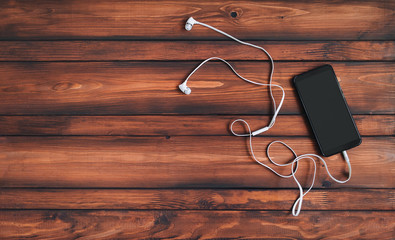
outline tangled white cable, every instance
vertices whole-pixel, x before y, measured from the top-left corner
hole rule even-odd
[[[304,154],[298,156],[295,152],[290,146],[285,143],[281,141],[273,141],[268,145],[266,153],[268,158],[270,162],[277,166],[287,166],[291,165],[291,174],[287,175],[283,175],[279,173],[269,166],[257,159],[253,150],[252,139],[252,133],[249,124],[245,120],[241,119],[237,119],[231,123],[230,128],[231,132],[236,136],[245,136],[244,134],[242,135],[238,134],[233,131],[233,127],[234,123],[239,122],[243,122],[246,126],[248,130],[249,142],[249,147],[250,153],[253,159],[259,164],[267,168],[280,177],[285,178],[289,178],[292,176],[299,189],[300,194],[298,199],[295,202],[292,208],[292,213],[294,216],[298,216],[301,210],[303,199],[304,196],[311,190],[314,185],[316,174],[317,169],[316,164],[316,158],[322,161],[326,170],[328,174],[331,179],[338,183],[345,183],[350,180],[351,176],[351,165],[346,151],[342,152],[348,166],[349,171],[349,175],[347,179],[343,181],[337,179],[332,176],[325,161],[321,156],[314,154]],[[297,179],[295,175],[298,169],[298,162],[303,159],[307,159],[312,161],[314,165],[314,170],[312,182],[309,188],[305,193],[303,190],[303,188]],[[275,143],[279,143],[283,145],[289,149],[293,154],[294,158],[291,162],[283,164],[278,163],[273,160],[270,155],[270,147]]]
[[[262,50],[268,57],[271,63],[271,69],[269,77],[269,82],[268,84],[256,82],[243,77],[234,69],[230,63],[223,59],[218,57],[212,57],[205,60],[196,67],[188,76],[184,82],[179,85],[179,89],[184,93],[188,95],[191,93],[191,89],[187,85],[188,79],[204,64],[211,60],[219,60],[227,64],[234,73],[241,79],[249,83],[261,86],[268,86],[270,94],[273,104],[274,114],[268,126],[262,128],[252,132],[249,124],[244,119],[237,119],[232,122],[230,126],[230,129],[233,135],[243,137],[249,137],[249,148],[252,158],[259,164],[265,167],[280,177],[285,178],[293,177],[299,189],[299,196],[292,208],[292,213],[294,216],[298,216],[301,210],[303,198],[312,188],[314,185],[317,168],[316,160],[321,160],[330,178],[338,183],[344,183],[350,180],[351,176],[351,165],[346,151],[342,152],[349,169],[349,175],[347,179],[343,181],[337,179],[332,176],[325,161],[322,157],[315,154],[309,154],[297,155],[293,149],[282,141],[274,141],[269,144],[267,148],[267,157],[272,164],[283,167],[291,165],[291,173],[288,175],[282,175],[266,164],[257,159],[253,150],[252,137],[264,132],[268,130],[274,126],[278,114],[284,101],[285,95],[284,89],[280,85],[272,84],[272,79],[274,71],[274,62],[270,54],[263,48],[240,40],[222,31],[204,23],[199,22],[191,17],[187,21],[185,27],[186,30],[190,31],[195,23],[204,26],[224,35],[242,44]],[[308,190],[304,192],[302,187],[295,175],[298,169],[298,162],[303,159],[306,159],[312,161],[314,165],[314,170],[312,182]],[[275,143],[280,143],[289,149],[294,154],[294,159],[288,163],[282,164],[275,162],[270,155],[270,148]],[[239,134],[234,131],[233,127],[236,122],[241,122],[245,124],[248,130],[248,133]],[[278,106],[276,104],[274,96],[273,97],[272,87],[280,88],[282,92],[281,100]]]

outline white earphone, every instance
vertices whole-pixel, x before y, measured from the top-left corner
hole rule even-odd
[[[179,85],[179,88],[184,94],[189,95],[191,93],[191,89],[188,87],[187,86],[185,81],[184,83],[183,83]]]
[[[285,95],[284,89],[280,85],[272,84],[272,79],[274,71],[274,62],[270,54],[263,48],[250,43],[244,42],[218,29],[204,23],[195,20],[194,18],[190,17],[185,24],[185,30],[190,31],[196,23],[197,24],[204,26],[224,35],[241,44],[256,48],[261,50],[269,57],[271,64],[271,71],[269,77],[269,83],[267,84],[256,82],[243,77],[234,69],[230,63],[223,59],[218,57],[212,57],[205,60],[197,66],[179,86],[179,88],[184,94],[188,95],[191,93],[191,89],[187,85],[188,79],[204,64],[211,60],[219,60],[227,64],[234,73],[240,78],[246,82],[261,86],[268,86],[273,105],[274,113],[271,121],[268,126],[259,129],[255,131],[251,131],[250,125],[244,119],[237,119],[232,122],[230,126],[231,133],[236,136],[245,137],[249,137],[249,148],[252,158],[259,164],[270,170],[277,175],[283,178],[293,178],[299,189],[299,197],[295,202],[292,208],[292,213],[294,216],[298,216],[301,210],[303,198],[312,188],[314,184],[316,173],[316,159],[322,161],[327,172],[330,178],[336,182],[340,183],[344,183],[350,180],[351,176],[351,165],[346,151],[341,152],[348,166],[349,171],[349,175],[347,179],[343,181],[336,179],[331,175],[324,159],[316,154],[309,154],[297,155],[293,149],[282,141],[274,141],[269,144],[267,148],[267,156],[270,162],[277,166],[287,166],[291,165],[291,173],[288,175],[282,175],[269,166],[257,159],[254,153],[252,143],[252,137],[262,133],[268,130],[274,126],[277,117],[284,101]],[[298,169],[298,162],[303,159],[308,159],[314,163],[314,173],[312,182],[308,190],[304,192],[302,187],[295,175]],[[278,163],[271,159],[270,154],[270,147],[275,143],[280,143],[289,149],[295,157],[291,162],[284,164]],[[233,127],[236,122],[241,122],[245,124],[248,130],[248,133],[240,134],[234,132]],[[279,104],[277,107],[272,91],[272,87],[278,87],[282,92],[282,96]]]
[[[188,31],[190,31],[195,23],[197,23],[197,21],[192,17],[190,17],[187,21],[185,25],[185,29]]]
[[[183,83],[179,85],[179,89],[185,94],[189,95],[191,93],[191,89],[187,86],[187,82],[190,77],[203,65],[207,62],[211,60],[219,60],[223,62],[228,65],[235,74],[240,78],[245,81],[256,85],[265,86],[269,86],[270,93],[273,104],[274,114],[271,121],[269,125],[252,132],[252,135],[255,136],[268,130],[274,125],[277,116],[282,106],[285,96],[284,89],[280,85],[272,84],[272,78],[274,71],[274,63],[272,58],[270,54],[263,48],[259,46],[249,43],[240,40],[222,31],[204,23],[195,20],[194,18],[190,17],[187,21],[185,25],[186,30],[190,31],[195,24],[198,24],[204,26],[224,35],[241,44],[256,48],[261,50],[269,57],[271,64],[271,70],[269,78],[269,84],[259,83],[245,78],[238,74],[236,70],[232,66],[232,65],[225,60],[221,58],[216,57],[212,57],[205,60],[194,69],[189,75]],[[282,97],[279,105],[277,107],[272,91],[272,87],[276,87],[281,89],[282,93]],[[248,133],[243,135],[237,135],[240,136],[248,136]]]

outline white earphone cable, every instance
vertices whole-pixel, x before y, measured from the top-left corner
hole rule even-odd
[[[317,168],[316,159],[321,160],[324,166],[329,177],[333,180],[338,183],[345,183],[349,181],[352,173],[351,166],[346,150],[342,152],[348,167],[349,172],[347,180],[339,180],[334,177],[330,172],[327,165],[326,161],[320,156],[315,154],[304,154],[298,156],[295,152],[290,146],[285,143],[281,141],[273,141],[268,145],[266,153],[268,158],[270,162],[277,166],[287,166],[291,165],[291,174],[287,175],[283,175],[279,173],[269,166],[262,162],[256,157],[253,148],[252,141],[252,137],[253,137],[249,123],[242,119],[237,119],[231,123],[230,128],[231,132],[235,135],[240,136],[234,132],[233,127],[234,123],[241,122],[245,124],[248,130],[249,136],[249,147],[250,153],[253,159],[259,164],[265,167],[280,177],[284,178],[288,178],[292,176],[299,189],[299,198],[295,202],[292,208],[292,213],[294,216],[298,216],[301,210],[303,198],[312,188],[314,185],[316,174]],[[314,165],[313,179],[310,186],[307,191],[303,192],[303,188],[297,179],[295,175],[298,169],[298,162],[303,159],[307,159],[312,161]],[[291,151],[295,158],[290,162],[283,164],[278,163],[271,158],[270,154],[270,150],[271,146],[276,143],[279,143],[283,145]]]
[[[285,97],[285,91],[280,85],[272,84],[272,79],[274,71],[274,61],[270,54],[263,48],[240,40],[222,31],[204,23],[202,23],[192,19],[194,23],[204,26],[224,35],[244,45],[250,46],[261,50],[269,57],[271,64],[271,71],[269,77],[269,82],[268,84],[256,82],[243,77],[236,71],[230,63],[223,59],[218,57],[211,57],[205,60],[201,63],[191,72],[183,83],[185,86],[189,78],[204,64],[211,60],[219,60],[227,64],[234,73],[241,79],[252,84],[263,86],[269,86],[270,94],[273,104],[274,114],[268,126],[253,132],[252,132],[249,123],[242,119],[237,119],[232,122],[229,128],[234,136],[249,137],[249,150],[252,157],[257,163],[268,169],[280,177],[285,178],[293,178],[299,189],[299,196],[292,208],[292,213],[294,216],[298,216],[301,210],[303,198],[312,188],[314,185],[317,168],[317,159],[322,162],[330,178],[338,183],[345,183],[351,179],[351,165],[346,151],[342,152],[348,167],[349,175],[347,179],[342,181],[335,178],[331,174],[325,161],[321,156],[314,154],[309,154],[297,155],[293,149],[282,141],[273,141],[268,145],[266,153],[269,160],[274,165],[283,167],[291,165],[291,173],[288,175],[282,175],[266,164],[259,160],[255,155],[252,143],[252,137],[264,132],[271,128],[275,124],[276,118],[283,104]],[[303,159],[307,159],[313,162],[314,166],[313,178],[310,186],[307,191],[304,192],[302,187],[295,175],[298,169],[298,162]],[[270,147],[276,143],[280,143],[291,151],[294,156],[293,160],[287,163],[283,164],[278,163],[271,158],[270,153]],[[233,127],[236,122],[240,122],[244,123],[248,130],[248,133],[241,134],[237,133],[233,130]],[[272,87],[277,87],[281,89],[282,93],[281,101],[277,107],[274,96],[273,97]]]
[[[274,126],[277,116],[282,106],[285,96],[285,91],[280,85],[272,84],[272,79],[274,72],[274,62],[272,56],[262,47],[249,43],[240,40],[216,28],[201,22],[194,20],[196,24],[202,25],[228,37],[237,42],[241,44],[256,48],[262,50],[268,57],[270,61],[271,65],[271,69],[269,77],[269,84],[260,83],[247,79],[238,74],[236,70],[232,66],[232,65],[225,60],[218,57],[212,57],[205,60],[196,67],[188,76],[184,82],[186,84],[189,78],[203,65],[207,62],[211,60],[218,60],[222,61],[227,64],[236,75],[240,78],[245,81],[256,85],[265,86],[269,86],[270,95],[273,103],[274,114],[268,126],[257,131],[253,132],[253,135],[257,135],[269,129]],[[272,90],[273,86],[282,89],[282,95],[281,100],[279,105],[277,106]],[[243,136],[248,136],[248,134],[243,134]]]

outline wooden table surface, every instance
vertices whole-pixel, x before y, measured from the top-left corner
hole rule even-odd
[[[0,15],[0,238],[7,239],[44,238],[49,239],[92,239],[171,238],[190,239],[223,238],[350,239],[393,239],[395,234],[395,163],[395,1],[224,1],[110,1],[106,0],[72,1],[1,1]],[[184,29],[185,20],[190,16],[219,28],[239,38],[265,47],[276,60],[274,82],[285,87],[286,99],[275,126],[269,131],[254,139],[256,154],[266,162],[266,146],[273,140],[282,140],[292,146],[298,154],[318,152],[291,83],[293,76],[327,63],[333,66],[363,138],[362,145],[349,151],[353,172],[351,181],[343,185],[332,182],[320,164],[314,190],[306,196],[300,217],[293,217],[290,210],[299,193],[293,179],[282,179],[255,163],[249,155],[245,139],[232,136],[228,129],[230,121],[241,117],[249,121],[254,130],[267,125],[272,113],[268,90],[241,82],[222,62],[210,62],[193,76],[189,84],[194,91],[189,97],[180,93],[177,87],[200,61],[213,55],[229,60],[243,76],[266,83],[270,64],[265,55],[255,49],[240,45],[202,26],[196,26],[189,32]],[[346,178],[346,166],[341,156],[327,157],[330,170],[338,178]],[[298,175],[305,187],[312,179],[313,166],[304,162]],[[281,146],[272,149],[276,160],[285,161],[291,157]]]

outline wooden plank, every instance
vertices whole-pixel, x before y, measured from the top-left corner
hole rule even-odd
[[[270,121],[271,116],[225,115],[214,116],[210,115],[184,116],[159,115],[146,115],[142,116],[0,116],[0,135],[93,135],[116,135],[139,136],[183,136],[187,135],[191,136],[229,135],[229,125],[233,120],[241,118],[250,123],[252,128],[258,128],[263,126]],[[362,136],[378,136],[395,135],[395,115],[354,115],[355,122]],[[304,117],[300,115],[279,115],[276,121],[276,125],[269,131],[265,132],[264,136],[313,136]],[[244,131],[241,124],[233,126],[238,133]]]
[[[234,239],[249,238],[269,238],[310,239],[321,239],[325,238],[338,239],[393,239],[395,223],[393,220],[394,212],[338,212],[334,211],[327,212],[305,211],[298,217],[292,217],[289,212],[272,211],[71,211],[67,210],[61,211],[1,211],[0,218],[0,237],[10,239],[33,238],[51,238],[72,239],[78,238],[91,239],[113,238],[120,239],[142,238],[169,239],[193,239],[230,238]]]
[[[0,209],[7,209],[111,209],[168,210],[172,209],[183,210],[205,209],[216,210],[289,210],[299,194],[294,190],[267,189],[263,190],[254,189],[246,190],[204,189],[197,190],[185,189],[101,189],[13,189],[1,188],[0,193]],[[395,189],[326,189],[324,190],[313,190],[303,199],[303,210],[395,210]]]
[[[208,2],[193,0],[187,2],[178,0],[156,1],[132,1],[120,0],[115,2],[102,0],[75,1],[3,1],[0,11],[0,38],[4,40],[13,39],[91,39],[99,38],[114,39],[216,39],[224,37],[212,31],[197,25],[190,33],[184,29],[185,22],[188,17],[192,16],[201,21],[243,38],[254,39],[278,40],[283,39],[287,40],[326,39],[348,40],[363,39],[376,40],[395,39],[395,20],[394,13],[395,5],[393,1],[365,1],[309,2],[269,1],[261,2],[249,1],[227,2],[220,4],[212,1]]]
[[[0,98],[0,115],[11,115],[47,114],[56,115],[113,115],[178,113],[179,114],[264,114],[271,113],[271,105],[267,88],[248,84],[237,78],[225,64],[219,62],[209,63],[194,75],[188,84],[192,89],[192,95],[186,96],[179,91],[178,86],[198,63],[194,62],[86,62],[82,63],[46,62],[19,62],[17,63],[0,63]],[[349,63],[333,62],[333,65],[353,114],[395,114],[395,93],[394,82],[395,62],[347,62]],[[280,84],[285,88],[286,98],[281,113],[286,114],[300,113],[300,107],[291,80],[293,76],[324,64],[324,62],[278,62],[274,76],[274,83]],[[245,77],[266,83],[269,65],[261,62],[233,62],[235,68]],[[280,96],[279,90],[274,90],[278,100]]]
[[[200,60],[215,56],[230,60],[267,60],[267,56],[261,52],[254,48],[238,44],[232,41],[175,41],[171,42],[165,41],[0,41],[0,61],[115,61],[119,60],[126,61],[171,60],[175,61],[184,60]],[[395,60],[395,41],[252,41],[251,43],[264,47],[272,56],[276,60],[283,60],[301,61],[305,60],[334,61],[391,61]]]
[[[296,188],[293,179],[281,179],[252,160],[249,155],[246,143],[247,138],[214,136],[198,137],[187,136],[171,137],[66,137],[0,137],[0,165],[1,187],[43,187],[88,188],[243,188]],[[320,188],[335,187],[382,188],[393,188],[395,172],[394,163],[394,153],[395,139],[391,137],[368,137],[363,139],[362,146],[348,151],[353,168],[353,178],[346,184],[337,184],[330,180],[322,165],[318,164],[317,178],[314,186]],[[299,137],[278,138],[268,137],[260,137],[253,140],[255,154],[266,163],[266,145],[274,140],[281,140],[293,147],[298,154],[317,153],[316,148],[311,138]],[[340,154],[325,159],[334,177],[342,179],[346,178],[346,165]],[[301,163],[297,176],[304,186],[308,186],[312,180],[313,166],[307,161]],[[272,150],[273,159],[283,163],[291,159],[292,154],[277,144]],[[289,174],[290,167],[274,168],[282,174]]]

